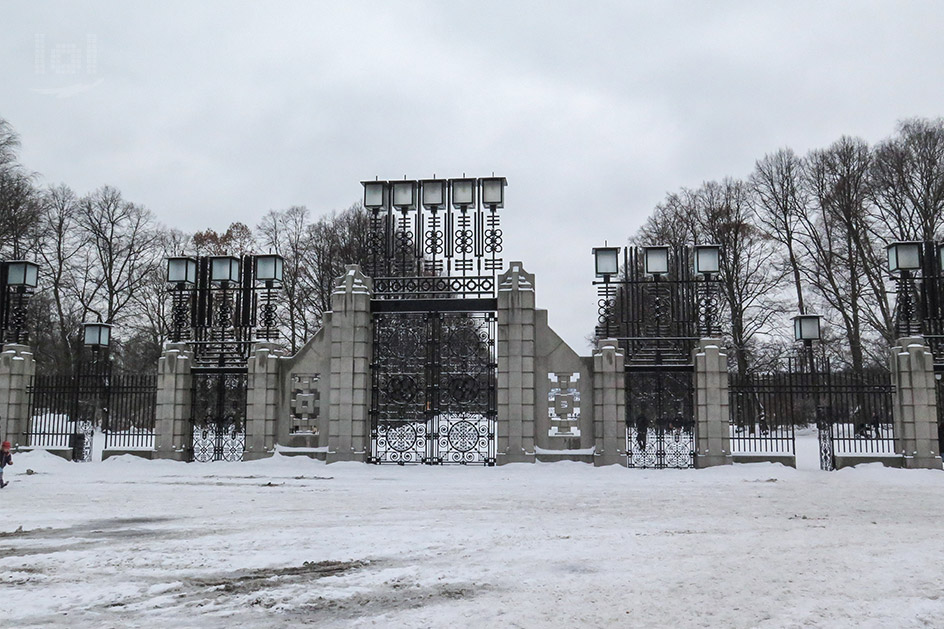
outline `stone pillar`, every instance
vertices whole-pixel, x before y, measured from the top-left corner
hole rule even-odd
[[[721,341],[717,339],[701,339],[698,346],[693,352],[693,359],[695,370],[695,468],[703,468],[721,465],[728,465],[732,463],[730,439],[728,372],[727,355],[723,350]]]
[[[11,343],[4,345],[0,358],[0,432],[0,438],[10,441],[14,448],[27,445],[27,433],[29,429],[29,400],[27,391],[35,374],[35,364],[31,348],[25,345]]]
[[[593,353],[593,378],[594,430],[595,440],[594,465],[624,464],[626,437],[625,408],[625,378],[624,355],[616,339],[600,339]]]
[[[158,362],[157,399],[155,430],[155,458],[189,461],[192,457],[192,432],[191,411],[192,389],[192,350],[187,343],[167,343]]]
[[[894,387],[893,413],[896,443],[896,451],[903,456],[902,466],[908,468],[942,469],[942,462],[939,451],[937,417],[936,382],[933,367],[933,357],[922,337],[900,338],[891,350],[891,376]]]
[[[339,279],[331,298],[332,310],[328,331],[330,338],[330,383],[329,425],[327,461],[365,461],[369,453],[369,411],[370,365],[372,346],[372,324],[370,306],[372,291],[371,280],[362,273],[358,265],[348,265],[344,276]]]
[[[247,362],[248,379],[247,388],[246,427],[246,448],[244,452],[244,460],[253,460],[270,456],[274,451],[277,439],[280,359],[284,349],[278,344],[269,342],[258,342],[253,345],[252,353]]]
[[[499,277],[498,290],[498,325],[497,428],[497,461],[498,465],[515,462],[534,462],[535,372],[535,300],[534,275],[526,272],[520,261],[510,262],[508,270]]]

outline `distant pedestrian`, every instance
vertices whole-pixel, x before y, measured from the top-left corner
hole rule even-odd
[[[12,457],[10,452],[11,444],[9,441],[4,441],[0,447],[0,489],[1,489],[10,483],[3,481],[3,469],[7,466],[13,464]]]

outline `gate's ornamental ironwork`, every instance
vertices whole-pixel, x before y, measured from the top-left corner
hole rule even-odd
[[[373,277],[373,360],[371,366],[371,461],[377,463],[448,463],[493,465],[496,459],[497,365],[495,336],[497,324],[496,274],[502,269],[502,237],[498,211],[504,204],[505,178],[491,177],[479,179],[364,182],[364,205],[371,212],[367,271]]]

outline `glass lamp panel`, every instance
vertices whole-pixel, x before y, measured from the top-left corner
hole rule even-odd
[[[457,179],[451,180],[452,192],[452,203],[454,207],[471,206],[475,204],[475,189],[474,180],[470,179]]]
[[[407,208],[414,206],[414,198],[415,182],[409,181],[393,182],[393,205],[400,208]]]
[[[167,282],[172,283],[195,283],[196,267],[195,261],[189,258],[181,257],[168,258]]]
[[[795,340],[799,341],[814,340],[819,340],[820,336],[820,317],[817,315],[800,315],[794,318],[795,330]]]
[[[644,252],[645,256],[645,273],[653,275],[668,274],[668,247],[662,246],[646,247]]]
[[[940,268],[944,272],[944,244],[938,246],[938,256]]]
[[[608,275],[614,275],[618,273],[618,257],[619,249],[615,248],[597,248],[593,250],[595,258],[595,272],[597,277],[602,277]]]
[[[483,178],[481,182],[482,188],[482,203],[487,206],[501,207],[503,204],[504,179],[500,178]]]
[[[86,323],[84,326],[84,344],[87,346],[108,346],[110,342],[110,325],[99,323]]]
[[[915,242],[910,242],[906,243],[900,243],[898,248],[897,257],[898,267],[903,270],[916,270],[920,268],[920,244]]]
[[[25,282],[25,286],[32,288],[38,287],[38,265],[31,262],[25,262],[25,273],[24,278]]]
[[[257,256],[255,260],[256,267],[255,270],[256,280],[263,281],[282,281],[282,271],[283,263],[281,256],[271,254],[265,255]]]
[[[422,188],[423,200],[423,205],[429,207],[439,207],[445,204],[445,181],[441,180],[428,180],[423,182]]]
[[[26,269],[24,261],[10,261],[7,266],[7,284],[10,286],[24,286],[26,283]]]
[[[695,247],[695,271],[699,274],[718,273],[720,269],[720,247],[716,245],[702,245]]]
[[[238,259],[227,256],[215,257],[211,259],[211,280],[218,282],[228,281],[233,282],[238,281],[239,273],[239,263]]]
[[[385,182],[373,181],[375,182],[364,182],[364,206],[369,209],[374,209],[384,207],[384,194]]]

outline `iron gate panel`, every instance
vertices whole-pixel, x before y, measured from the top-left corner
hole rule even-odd
[[[436,312],[374,312],[374,357],[372,366],[371,419],[371,461],[377,463],[480,464],[491,465],[495,463],[496,383],[495,339],[496,318],[494,313]]]
[[[223,461],[242,461],[245,445],[245,428],[248,374],[243,372],[193,371],[192,413],[193,435],[193,461],[198,462]]]
[[[625,374],[626,418],[626,450],[628,467],[643,468],[677,468],[681,469],[694,467],[694,412],[693,399],[694,393],[693,372],[687,371],[651,370],[647,371],[627,370]]]

